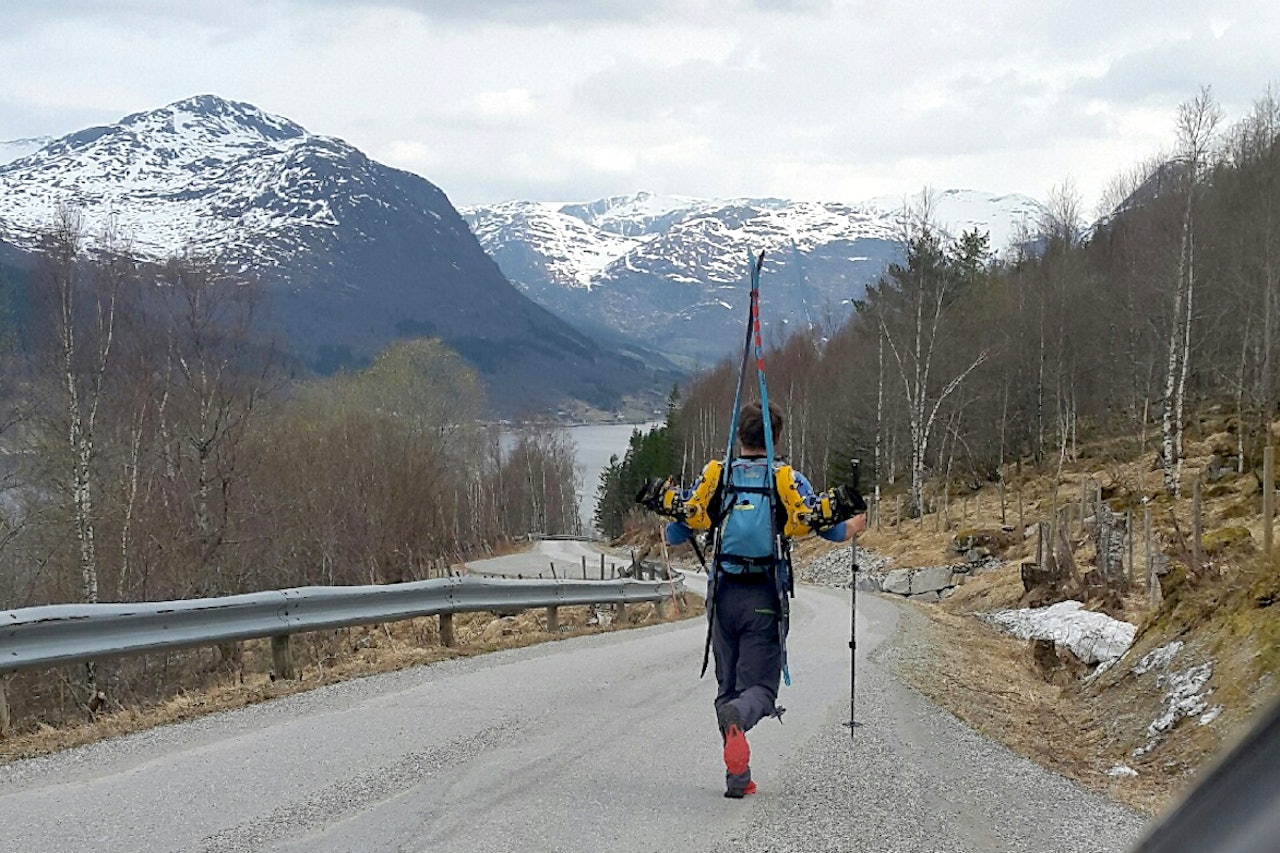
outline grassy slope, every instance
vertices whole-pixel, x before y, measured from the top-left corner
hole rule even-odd
[[[1033,660],[1027,643],[1004,635],[974,617],[974,613],[1017,606],[1023,591],[1017,566],[1021,560],[1034,557],[1035,539],[1025,538],[1002,554],[1009,561],[1000,572],[973,578],[942,604],[920,608],[924,618],[911,621],[923,652],[909,656],[904,670],[921,690],[975,726],[1038,761],[1149,813],[1160,808],[1279,691],[1275,678],[1280,664],[1280,609],[1271,606],[1280,596],[1280,558],[1262,559],[1256,544],[1261,542],[1260,477],[1252,472],[1230,476],[1205,488],[1203,540],[1207,551],[1206,568],[1197,574],[1188,570],[1192,482],[1207,465],[1209,454],[1232,448],[1233,437],[1223,432],[1187,441],[1183,482],[1186,498],[1170,500],[1162,496],[1160,472],[1152,469],[1153,444],[1140,451],[1129,442],[1113,442],[1081,448],[1079,460],[1064,464],[1061,477],[1008,473],[1003,520],[1009,526],[1025,525],[1050,516],[1053,507],[1080,500],[1082,479],[1099,483],[1114,511],[1135,508],[1137,582],[1109,612],[1140,627],[1134,646],[1116,667],[1089,681],[1082,669],[1047,671]],[[963,528],[998,529],[1002,523],[999,489],[990,485],[963,498],[951,498],[947,520],[940,513],[867,532],[863,545],[894,557],[897,568],[958,561],[949,548],[953,535]],[[1167,685],[1157,683],[1158,672],[1135,675],[1131,668],[1147,652],[1178,639],[1186,644],[1168,671],[1181,671],[1211,660],[1215,666],[1205,701],[1224,708],[1219,719],[1201,726],[1195,716],[1183,719],[1147,753],[1136,757],[1133,751],[1150,743],[1147,726],[1160,715]],[[1153,531],[1173,567],[1161,580],[1163,603],[1152,609],[1146,592],[1141,513],[1143,496],[1153,508]],[[1076,563],[1082,573],[1092,565],[1093,547],[1078,524],[1072,529]],[[1138,777],[1112,777],[1106,772],[1119,763],[1138,770]]]

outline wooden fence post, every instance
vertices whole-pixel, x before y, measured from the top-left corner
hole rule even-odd
[[[550,561],[550,570],[552,578],[559,580],[555,570],[554,561]]]
[[[295,676],[291,650],[290,635],[283,634],[272,636],[271,643],[273,666],[277,678],[283,680],[292,680]]]
[[[1131,508],[1126,511],[1126,541],[1128,564],[1128,580],[1130,584],[1136,583],[1135,555],[1135,549],[1134,545],[1135,539],[1133,526],[1134,522],[1133,510]]]
[[[553,634],[557,634],[559,630],[558,619],[558,608],[555,606],[548,606],[546,610],[547,632]]]
[[[1153,608],[1160,606],[1161,595],[1156,570],[1156,557],[1153,537],[1151,508],[1148,504],[1144,509],[1144,530],[1146,545],[1146,575],[1148,591],[1149,606]]]
[[[1081,493],[1079,507],[1079,535],[1083,537],[1085,529],[1085,519],[1087,514],[1089,485],[1089,481],[1087,477],[1082,479],[1081,484]],[[1067,529],[1070,530],[1070,524],[1068,523]]]
[[[439,632],[441,645],[445,647],[453,647],[455,643],[454,632],[453,617],[453,613],[441,613],[439,616]]]
[[[1273,553],[1274,533],[1274,506],[1275,482],[1274,447],[1269,445],[1264,449],[1262,510],[1263,516],[1263,554],[1268,557]]]
[[[1193,483],[1192,514],[1192,553],[1193,563],[1197,572],[1203,568],[1202,555],[1202,489],[1201,480],[1198,476]]]
[[[583,580],[587,580],[587,559],[585,554],[581,556],[582,568],[582,574]]]

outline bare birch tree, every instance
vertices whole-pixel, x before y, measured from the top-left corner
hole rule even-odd
[[[41,284],[53,302],[57,360],[69,464],[69,487],[80,577],[80,599],[88,604],[99,602],[99,575],[93,470],[99,453],[97,434],[99,409],[105,395],[107,374],[115,336],[117,302],[129,268],[123,254],[116,251],[118,241],[110,228],[99,241],[99,260],[91,262],[84,255],[83,223],[77,213],[63,206],[41,240]],[[85,668],[85,685],[91,696],[97,692],[96,666],[90,661]]]
[[[906,403],[911,462],[910,510],[914,516],[924,511],[923,489],[930,438],[941,406],[973,370],[985,361],[989,352],[982,350],[962,369],[940,382],[935,372],[935,360],[947,332],[945,325],[957,295],[959,279],[949,269],[942,238],[932,221],[932,201],[925,191],[906,223],[907,256],[904,264],[895,264],[877,286],[869,289],[866,300],[859,302],[859,311],[874,317],[897,369]]]
[[[1183,450],[1184,409],[1194,313],[1195,273],[1195,253],[1194,202],[1201,173],[1207,162],[1211,144],[1221,112],[1208,87],[1203,87],[1195,98],[1181,104],[1178,111],[1179,163],[1182,169],[1183,199],[1180,246],[1167,360],[1162,425],[1162,458],[1165,492],[1171,496],[1180,496],[1180,480]]]

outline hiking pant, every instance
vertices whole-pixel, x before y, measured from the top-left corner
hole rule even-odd
[[[748,579],[739,579],[723,573],[717,582],[711,631],[711,646],[714,655],[718,692],[715,702],[717,713],[725,703],[732,703],[740,714],[744,731],[750,730],[761,718],[773,714],[782,671],[782,656],[778,618],[778,596],[772,575],[755,576]]]

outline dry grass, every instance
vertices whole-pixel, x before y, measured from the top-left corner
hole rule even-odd
[[[0,764],[34,757],[216,712],[226,711],[360,677],[560,639],[662,623],[652,604],[631,604],[626,624],[614,622],[605,627],[587,624],[594,608],[584,606],[558,608],[559,634],[547,634],[545,610],[524,611],[514,616],[498,616],[489,612],[460,614],[454,617],[455,646],[447,648],[440,644],[437,618],[432,617],[295,636],[293,654],[298,670],[296,680],[273,680],[269,640],[245,641],[240,669],[221,673],[218,680],[201,690],[184,691],[158,702],[134,707],[121,707],[76,725],[55,727],[41,723],[16,721],[17,730],[8,738],[0,739]],[[706,613],[701,598],[690,593],[672,619],[698,618]]]

